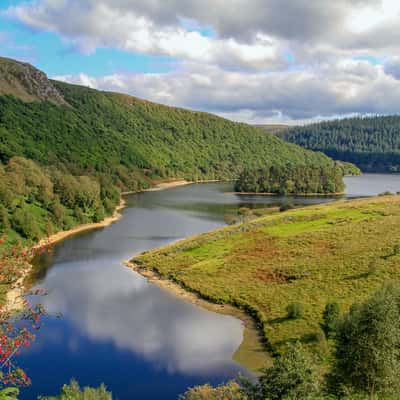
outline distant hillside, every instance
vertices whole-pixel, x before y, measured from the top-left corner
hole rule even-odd
[[[282,132],[286,130],[290,127],[289,125],[277,124],[257,124],[253,126],[263,130],[268,133],[274,134]]]
[[[304,148],[323,152],[327,155],[337,160],[347,161],[355,164],[366,172],[400,172],[400,116],[387,116],[383,117],[354,118],[324,122],[301,127],[294,127],[282,133],[281,137]]]
[[[0,58],[0,70],[10,72],[2,74],[1,82],[11,82],[7,89],[11,95],[0,96],[0,161],[5,162],[12,156],[18,155],[46,164],[61,163],[74,172],[99,171],[114,175],[120,167],[127,170],[139,169],[149,176],[186,178],[191,179],[224,179],[236,177],[243,167],[259,167],[279,163],[309,164],[330,163],[329,159],[319,154],[308,152],[271,135],[266,135],[251,126],[232,122],[209,114],[164,106],[145,101],[126,95],[104,92],[59,82],[47,80],[45,75],[32,67]],[[50,101],[25,101],[27,92],[35,100],[44,100],[47,93]],[[55,106],[56,101],[69,106]]]
[[[331,166],[334,162],[323,154],[310,152],[251,126],[232,122],[210,114],[169,107],[145,101],[127,95],[105,92],[49,80],[44,73],[27,64],[0,58],[0,231],[7,230],[12,237],[16,231],[22,237],[36,239],[51,231],[69,228],[81,222],[99,221],[104,214],[110,214],[118,200],[118,190],[138,190],[151,185],[154,180],[184,178],[189,180],[216,179],[224,180],[237,178],[244,168],[255,169],[271,165],[314,166]]]

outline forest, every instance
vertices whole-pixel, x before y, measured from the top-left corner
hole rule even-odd
[[[286,165],[287,166],[273,166],[256,170],[243,170],[235,184],[235,189],[237,192],[270,193],[283,195],[294,194],[322,194],[341,193],[344,191],[343,174],[343,169],[341,165],[333,162],[331,165],[316,167],[310,166],[306,167]]]
[[[162,106],[124,95],[102,92],[82,87],[57,82],[53,82],[70,106],[59,106],[45,101],[25,102],[10,95],[0,96],[0,161],[5,164],[13,155],[22,156],[45,165],[63,165],[73,174],[105,173],[124,189],[134,190],[128,176],[138,169],[149,177],[179,177],[191,180],[206,179],[234,179],[244,166],[256,168],[266,165],[289,163],[318,164],[330,162],[324,155],[310,152],[292,144],[288,144],[275,136],[266,134],[251,126],[232,122],[209,114]]]
[[[139,191],[161,180],[185,179],[193,181],[212,179],[223,180],[236,179],[244,169],[256,169],[288,165],[328,169],[333,161],[323,154],[309,151],[246,124],[236,123],[210,114],[159,105],[126,95],[100,91],[84,87],[48,80],[45,74],[31,66],[8,59],[0,58],[0,233],[6,233],[9,239],[36,240],[53,232],[68,229],[80,223],[97,221],[110,214],[118,202],[121,191]]]
[[[75,176],[69,173],[64,169],[57,169],[53,167],[42,167],[33,161],[22,157],[13,157],[4,165],[0,165],[0,232],[6,235],[10,242],[19,239],[30,241],[36,241],[41,238],[61,230],[67,230],[78,224],[101,221],[106,215],[110,215],[120,200],[120,193],[118,189],[106,175],[99,175],[97,178],[83,175]]]
[[[400,116],[374,116],[376,117],[350,118],[323,122],[304,126],[294,127],[278,134],[287,141],[298,144],[304,148],[322,152],[336,160],[348,161],[355,164],[365,172],[400,172]]]

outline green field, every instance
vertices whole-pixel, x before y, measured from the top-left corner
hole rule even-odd
[[[259,218],[188,239],[162,248],[144,253],[132,260],[139,268],[148,268],[213,302],[231,304],[242,309],[260,322],[261,330],[271,352],[279,351],[287,341],[301,340],[321,363],[327,360],[330,346],[324,338],[320,326],[323,310],[327,302],[336,301],[340,304],[342,311],[347,311],[351,304],[364,300],[385,282],[400,279],[400,196],[393,195],[360,200],[344,201],[292,210]],[[304,308],[304,315],[298,319],[288,319],[286,308],[290,303],[301,303]]]

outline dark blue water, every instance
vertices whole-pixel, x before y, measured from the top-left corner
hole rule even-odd
[[[55,247],[55,252],[40,259],[35,271],[38,286],[48,289],[48,295],[38,299],[52,316],[62,312],[62,318],[46,317],[33,346],[19,357],[19,364],[31,377],[33,385],[21,391],[21,399],[35,399],[39,394],[52,395],[58,393],[62,385],[75,377],[81,385],[96,386],[104,382],[116,399],[126,400],[137,399],[174,399],[188,387],[208,382],[216,384],[247,371],[231,359],[241,342],[243,334],[242,322],[235,318],[210,312],[182,300],[148,282],[141,276],[120,264],[140,252],[195,234],[224,226],[224,214],[233,208],[245,205],[254,207],[288,200],[284,198],[261,196],[241,196],[224,193],[233,190],[229,184],[199,184],[157,192],[148,192],[127,197],[128,205],[119,221],[104,229],[93,231],[68,239]],[[361,177],[347,179],[349,197],[374,194],[386,190],[400,190],[400,176],[368,175]],[[293,198],[296,203],[318,203],[332,200],[331,198]]]

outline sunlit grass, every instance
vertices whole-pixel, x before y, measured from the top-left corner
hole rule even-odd
[[[344,312],[355,302],[362,301],[385,282],[400,279],[400,255],[395,247],[400,243],[400,196],[389,196],[378,198],[344,201],[292,210],[278,214],[263,216],[240,225],[236,225],[191,238],[163,248],[145,253],[133,260],[142,266],[156,270],[161,276],[172,279],[212,301],[219,303],[230,303],[253,315],[261,322],[263,334],[274,350],[279,350],[287,340],[301,340],[315,353],[324,357],[327,353],[327,343],[323,340],[320,325],[322,312],[327,302],[337,301]],[[286,319],[286,307],[293,302],[301,303],[304,307],[304,316],[297,320]]]

